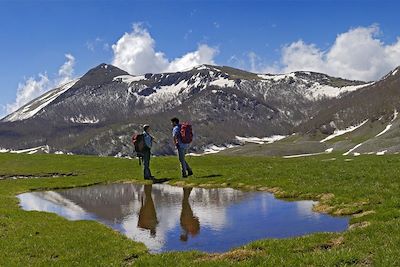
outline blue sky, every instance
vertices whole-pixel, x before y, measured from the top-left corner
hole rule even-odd
[[[232,66],[260,72],[281,72],[305,69],[324,72],[332,75],[355,79],[372,80],[400,64],[400,29],[399,4],[395,1],[323,1],[221,1],[60,1],[0,1],[0,60],[0,85],[1,91],[0,116],[10,112],[12,103],[14,109],[33,97],[51,88],[61,81],[82,75],[89,69],[103,62],[118,64],[129,71],[158,71],[177,70],[182,65],[188,66],[198,63],[210,63]],[[129,53],[134,49],[126,45],[136,45],[144,40],[149,47],[143,49],[151,54]],[[156,59],[161,62],[146,67],[142,61]],[[123,63],[124,57],[132,57],[137,62]],[[117,51],[112,47],[120,41],[121,48]],[[19,87],[19,94],[26,93],[25,97],[17,101]],[[382,62],[376,63],[375,54],[378,59],[385,58]],[[65,74],[58,73],[63,65]],[[126,39],[121,40],[126,32]],[[28,86],[33,86],[29,92]]]

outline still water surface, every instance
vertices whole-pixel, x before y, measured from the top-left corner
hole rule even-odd
[[[84,188],[77,188],[65,190],[27,193],[19,195],[21,207],[25,210],[32,210],[52,212],[71,220],[95,220],[107,225],[134,240],[142,242],[154,253],[170,251],[198,250],[208,252],[222,252],[258,239],[271,238],[283,238],[303,235],[314,232],[333,232],[344,231],[348,226],[349,219],[345,217],[334,217],[312,211],[313,201],[297,201],[289,202],[276,199],[272,194],[263,192],[245,192],[228,188],[220,189],[185,188],[159,184],[151,185],[125,184],[98,185]]]

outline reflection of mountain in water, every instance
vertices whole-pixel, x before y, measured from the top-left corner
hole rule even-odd
[[[258,192],[243,192],[232,189],[214,189],[184,188],[162,185],[109,184],[58,191],[25,193],[18,196],[23,209],[54,212],[71,220],[96,220],[109,226],[136,241],[142,242],[153,252],[177,250],[225,251],[233,247],[243,245],[251,241],[263,238],[281,238],[323,231],[341,231],[347,228],[348,218],[334,218],[327,215],[312,213],[311,208],[313,201],[287,202],[275,199],[271,194]]]
[[[129,184],[114,184],[110,185],[99,185],[83,188],[76,188],[57,192],[66,199],[81,207],[88,212],[95,214],[99,217],[109,221],[119,222],[132,213],[138,205],[141,200],[144,196],[143,185]],[[190,201],[196,205],[205,206],[209,209],[213,207],[221,207],[241,201],[250,195],[237,190],[231,189],[206,189],[196,188],[191,192]],[[182,188],[165,185],[152,185],[152,196],[156,209],[162,206],[176,206],[181,203],[183,195]]]
[[[130,207],[132,202],[140,200],[141,189],[138,189],[138,186],[134,186],[130,184],[114,184],[112,185],[100,185],[83,188],[76,188],[57,192],[62,196],[78,205],[88,212],[92,213],[103,219],[113,222],[120,221],[132,211]]]
[[[253,194],[228,188],[220,189],[209,189],[193,188],[188,199],[184,199],[184,188],[158,184],[150,186],[131,184],[110,184],[108,185],[99,185],[83,188],[70,189],[58,192],[59,196],[65,198],[64,202],[73,203],[100,219],[108,222],[131,238],[142,242],[153,251],[161,251],[165,245],[168,233],[174,231],[179,224],[182,230],[181,240],[188,239],[188,234],[192,236],[203,227],[208,227],[216,229],[221,229],[228,223],[226,211],[228,206],[242,201]],[[195,225],[189,221],[190,217],[195,217]],[[196,226],[196,232],[189,227]],[[192,212],[184,212],[190,210]]]
[[[229,188],[206,189],[202,188],[193,188],[193,189],[190,195],[190,200],[195,204],[209,205],[217,207],[224,206],[242,201],[243,199],[248,198],[251,194],[233,189]],[[181,201],[183,196],[183,190],[179,187],[175,187],[167,185],[153,185],[153,196],[156,202],[158,202],[157,200],[165,202],[172,202]]]

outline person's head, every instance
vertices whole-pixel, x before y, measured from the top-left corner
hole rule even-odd
[[[179,119],[175,117],[171,119],[171,122],[173,126],[175,126],[179,125]]]
[[[147,124],[146,123],[143,127],[143,129],[145,132],[149,132],[150,128],[151,127]]]

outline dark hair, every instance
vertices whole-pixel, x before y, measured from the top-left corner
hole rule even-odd
[[[179,119],[176,117],[175,117],[171,119],[171,122],[179,124]]]

